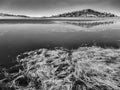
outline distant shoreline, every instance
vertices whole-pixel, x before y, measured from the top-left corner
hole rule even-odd
[[[94,17],[81,17],[77,18],[79,17],[73,18],[66,18],[62,17],[58,18],[38,18],[34,17],[36,18],[28,18],[14,19],[0,19],[0,24],[5,23],[39,23],[45,21],[46,22],[50,21],[48,22],[53,21],[110,21],[119,20],[120,18],[120,17],[111,17],[113,18],[109,17],[104,18],[106,17],[102,18],[101,16],[100,18]]]

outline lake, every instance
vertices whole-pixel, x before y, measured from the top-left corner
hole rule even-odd
[[[10,63],[14,62],[16,60],[16,56],[27,51],[35,50],[38,49],[42,48],[53,49],[56,47],[61,47],[69,49],[76,49],[82,46],[99,46],[104,48],[108,47],[113,48],[119,48],[120,46],[120,24],[119,20],[113,20],[93,21],[83,21],[85,20],[77,21],[73,21],[75,20],[69,21],[58,21],[60,20],[54,21],[49,20],[45,21],[43,20],[39,22],[34,23],[36,22],[35,21],[32,23],[26,22],[28,23],[22,23],[24,22],[19,23],[13,22],[15,23],[10,23],[10,21],[6,23],[4,22],[6,21],[0,22],[0,65],[4,65],[8,66],[12,65]]]

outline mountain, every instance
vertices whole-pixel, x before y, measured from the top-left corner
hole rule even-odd
[[[66,13],[57,15],[55,16],[51,16],[54,17],[116,17],[116,15],[109,13],[104,12],[103,14],[103,12],[95,11],[91,9],[83,9],[85,10],[71,12]]]
[[[0,19],[1,19],[4,18],[2,19],[8,18],[6,19],[13,18],[31,18],[29,16],[21,15],[8,14],[4,13],[0,13]]]

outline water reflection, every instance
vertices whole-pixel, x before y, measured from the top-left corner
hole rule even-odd
[[[96,26],[104,25],[108,25],[116,23],[113,21],[103,21],[105,22],[101,21],[89,21],[91,22],[86,21],[85,22],[75,21],[67,22],[69,21],[63,23],[79,26],[85,28],[92,28]]]
[[[32,23],[23,23],[25,24],[19,23],[15,24],[11,23],[7,24],[0,24],[0,64],[5,64],[6,66],[8,62],[9,64],[12,60],[14,61],[16,56],[19,54],[24,52],[42,48],[47,48],[49,49],[57,47],[62,47],[70,49],[75,49],[81,46],[92,46],[94,45],[104,47],[110,47],[119,48],[120,46],[120,23],[116,23],[113,21],[63,21],[58,21],[53,23],[45,21],[34,24],[31,22]]]
[[[38,19],[24,19],[26,20],[22,19],[1,19],[0,22],[0,24],[31,24],[29,23],[34,24],[53,24],[55,22],[53,20],[45,19],[46,20]]]

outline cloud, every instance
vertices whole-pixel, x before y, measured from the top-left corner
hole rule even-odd
[[[111,0],[110,4],[115,7],[117,8],[118,6],[120,9],[120,0]]]
[[[59,9],[63,10],[65,8],[71,8],[79,6],[79,7],[84,6],[88,8],[90,7],[88,6],[95,6],[95,8],[98,4],[98,7],[102,8],[100,9],[107,7],[109,8],[110,7],[118,9],[120,8],[120,0],[0,0],[0,9],[6,9],[10,11],[21,11],[26,12],[24,11],[31,12],[38,12],[45,13],[43,12],[47,13],[48,11],[48,13],[53,10],[59,10],[57,9],[61,10]]]
[[[59,4],[63,3],[61,4],[74,5],[88,4],[99,3],[105,1],[103,0],[0,0],[0,5],[4,5],[3,4],[6,6],[5,4],[9,5],[7,4],[8,2],[11,7],[26,8],[47,8],[52,7],[57,5],[61,5]]]

